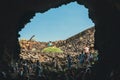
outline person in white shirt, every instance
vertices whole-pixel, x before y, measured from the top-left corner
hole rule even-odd
[[[85,53],[89,53],[90,51],[89,47],[86,45],[84,48]]]

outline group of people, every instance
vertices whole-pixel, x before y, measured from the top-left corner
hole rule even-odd
[[[0,80],[39,80],[41,78],[42,70],[43,70],[40,62],[38,61],[35,63],[30,62],[26,60],[19,60],[19,61],[13,64],[13,63],[9,65],[9,68],[7,72],[5,73],[6,72],[1,72],[0,75]]]
[[[84,46],[81,52],[75,54],[75,56],[74,56],[71,54],[67,53],[64,58],[60,60],[60,59],[55,56],[51,59],[53,60],[47,62],[46,64],[51,64],[47,66],[49,66],[49,70],[47,67],[46,69],[47,65],[45,65],[43,66],[44,63],[40,62],[42,61],[37,60],[36,62],[32,62],[28,60],[22,60],[22,59],[15,64],[11,64],[10,67],[9,73],[11,73],[15,75],[16,74],[17,74],[17,78],[20,80],[31,80],[29,79],[34,80],[34,79],[39,80],[42,76],[42,79],[45,71],[45,70],[51,72],[51,71],[56,72],[67,72],[72,69],[74,68],[77,69],[86,69],[83,71],[90,71],[90,67],[92,67],[92,66],[98,59],[98,52],[92,48],[91,48],[88,45]],[[16,80],[15,76],[12,75],[11,80]],[[65,62],[64,65],[61,65],[60,61],[64,61]]]
[[[82,51],[75,57],[77,62],[77,66],[81,68],[86,67],[92,67],[92,65],[96,63],[98,59],[98,52],[94,50],[89,51],[89,48],[87,47],[84,48],[86,49]],[[73,64],[71,56],[69,55],[67,55],[68,68],[71,68],[72,66],[72,62]],[[74,57],[73,56],[73,58],[74,58]]]

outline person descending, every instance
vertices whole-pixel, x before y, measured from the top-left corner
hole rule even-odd
[[[92,62],[94,62],[93,59],[93,54],[94,53],[90,52],[89,57],[89,64],[90,66],[95,63]]]
[[[67,58],[67,63],[68,69],[70,69],[72,64],[72,59],[70,55],[68,53]]]
[[[79,64],[78,62],[80,68],[82,68],[85,60],[85,55],[83,51],[78,55]]]
[[[24,61],[22,64],[21,68],[19,72],[19,76],[20,78],[25,80],[29,80],[29,70],[28,66],[27,61]]]
[[[57,60],[54,56],[52,59],[52,62],[53,70],[56,70],[57,66]]]
[[[28,79],[29,77],[29,70],[28,65],[26,60],[23,64],[23,73],[24,79]]]
[[[41,77],[42,71],[42,67],[40,62],[38,61],[40,60],[37,60],[36,65],[35,74],[37,78]]]

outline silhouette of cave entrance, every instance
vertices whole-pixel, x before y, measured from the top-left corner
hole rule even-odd
[[[17,38],[19,37],[18,32],[24,27],[26,23],[28,23],[33,16],[38,12],[42,13],[50,9],[51,8],[56,8],[64,4],[71,3],[69,2],[77,1],[77,3],[85,6],[89,11],[89,16],[95,24],[95,48],[99,50],[99,59],[98,63],[95,67],[94,70],[96,74],[95,79],[91,79],[94,80],[106,80],[107,77],[108,79],[109,74],[111,71],[116,69],[119,68],[120,62],[117,61],[120,61],[120,55],[118,52],[120,49],[119,44],[120,46],[120,37],[117,35],[120,34],[119,28],[120,26],[120,1],[118,0],[92,0],[94,1],[88,0],[51,0],[53,1],[47,0],[21,0],[17,1],[13,0],[14,1],[5,0],[1,0],[0,5],[1,6],[0,9],[2,10],[0,14],[0,20],[1,20],[0,24],[2,28],[0,31],[0,55],[1,53],[0,60],[0,71],[6,71],[8,70],[8,66],[11,60],[11,54],[14,54],[14,59],[19,56],[18,55],[16,52],[20,53],[19,52],[19,47],[18,40]]]
[[[33,53],[32,53],[31,49],[36,49],[35,51],[39,50],[40,52],[37,53],[42,53],[42,51],[40,47],[39,46],[43,47],[41,40],[43,38],[47,37],[50,39],[47,41],[51,41],[51,38],[55,39],[57,36],[59,39],[58,41],[53,41],[54,46],[59,47],[64,51],[63,55],[63,60],[62,60],[58,58],[57,60],[60,60],[60,65],[64,62],[66,58],[65,59],[67,53],[71,55],[74,60],[72,60],[73,64],[72,66],[77,67],[78,67],[78,58],[76,58],[82,51],[83,50],[84,52],[84,46],[89,45],[90,50],[90,52],[92,48],[93,50],[94,42],[94,28],[92,28],[90,27],[94,25],[93,24],[88,17],[88,10],[83,6],[81,6],[76,3],[73,3],[66,5],[56,9],[54,9],[43,14],[36,14],[36,16],[32,19],[30,24],[26,25],[27,28],[24,30],[23,31],[22,36],[27,35],[28,38],[28,42],[27,40],[22,40],[22,37],[20,43],[20,44],[24,46],[22,46],[21,47],[21,51],[25,51],[20,53],[28,54],[26,57],[29,61],[30,60],[34,62],[35,62],[34,58],[32,57],[27,57],[29,56],[29,51],[31,51],[31,52],[30,56],[32,55],[35,56],[33,51]],[[40,38],[36,40],[40,40],[41,44],[41,45],[38,46],[36,43],[36,46],[32,47],[33,41],[34,43],[34,38],[32,43],[32,41],[30,37],[28,37],[28,36],[32,36],[34,34],[36,39],[36,37],[37,35],[37,38]],[[70,34],[72,32],[76,32],[74,31],[79,31],[75,33],[74,34],[63,41],[61,36],[63,36],[63,38],[66,34]],[[80,34],[82,27],[87,27],[85,31],[81,33]],[[89,62],[89,65],[94,64],[94,62]],[[43,60],[40,60],[40,57],[35,60],[39,60],[42,62]],[[96,52],[92,50],[92,53],[98,54]],[[84,62],[84,67],[86,67],[86,62]],[[37,28],[37,31],[36,29],[34,30],[30,28],[32,28]],[[23,58],[26,56],[24,56],[21,54],[21,57]],[[60,36],[60,38],[58,36],[60,35],[58,34],[64,34]],[[50,57],[48,56],[51,61],[51,57],[54,57],[52,56]],[[64,63],[64,66],[66,66],[66,63]],[[38,18],[42,18],[40,19],[38,21]],[[66,67],[62,68],[65,69],[66,69]],[[70,46],[72,47],[68,47],[68,45]],[[94,56],[94,60],[95,62],[95,58]],[[46,58],[46,60],[44,59],[46,61],[48,60]],[[28,33],[24,32],[27,31]],[[89,27],[88,27],[87,25],[89,25]],[[45,29],[43,28],[44,26],[45,28]],[[72,29],[72,30],[70,29],[71,27]],[[83,28],[82,32],[84,30]],[[75,57],[73,57],[74,54]],[[82,11],[77,11],[80,10]],[[38,25],[33,25],[36,24]],[[56,33],[59,32],[61,33]],[[67,48],[66,50],[64,49]],[[56,20],[57,18],[57,22]],[[87,29],[89,28],[89,30]],[[51,37],[49,37],[50,35]],[[47,47],[46,45],[45,47]],[[38,56],[37,54],[36,56]],[[87,59],[85,60],[87,61]],[[54,34],[54,37],[53,36]],[[23,42],[25,43],[22,43]],[[27,46],[28,45],[30,46]],[[24,47],[24,50],[23,48]],[[66,51],[68,52],[65,52]],[[73,55],[72,54],[73,52]],[[80,68],[80,65],[79,66]]]

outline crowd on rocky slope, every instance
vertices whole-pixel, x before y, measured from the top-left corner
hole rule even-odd
[[[22,65],[18,68],[22,68],[22,71],[24,71],[24,68],[27,63],[27,67],[31,72],[29,73],[29,77],[31,73],[34,73],[35,75],[35,66],[37,61],[40,62],[42,69],[43,73],[46,71],[48,71],[45,73],[52,72],[59,76],[58,77],[62,75],[61,74],[61,72],[65,74],[62,76],[68,76],[72,77],[74,73],[76,76],[73,77],[75,78],[79,77],[77,76],[76,72],[71,74],[67,74],[67,70],[69,69],[69,70],[74,68],[74,70],[73,71],[80,68],[85,68],[85,71],[94,64],[97,60],[97,54],[98,56],[97,50],[94,50],[94,28],[90,28],[90,29],[84,31],[84,32],[77,34],[76,35],[69,38],[65,40],[61,40],[53,42],[38,42],[34,40],[20,40],[20,43],[19,41],[21,48],[20,59],[21,60],[17,63]],[[54,46],[63,50],[63,53],[43,53],[42,50],[47,47],[49,47],[49,46],[53,47]],[[56,76],[56,79],[50,79],[50,75],[48,80],[57,80],[57,78]],[[85,55],[84,56],[82,59],[81,55]],[[55,71],[60,72],[60,74],[56,73],[57,72]],[[92,54],[92,58],[90,60],[90,58]],[[20,72],[19,69],[17,72],[21,73]],[[80,74],[85,74],[85,72]],[[76,79],[70,79],[72,80],[76,80]],[[67,79],[63,79],[61,80],[65,80]],[[80,80],[78,78],[77,80]],[[27,62],[26,64],[24,63]],[[33,66],[34,64],[34,68]],[[68,80],[70,80],[69,78]]]

